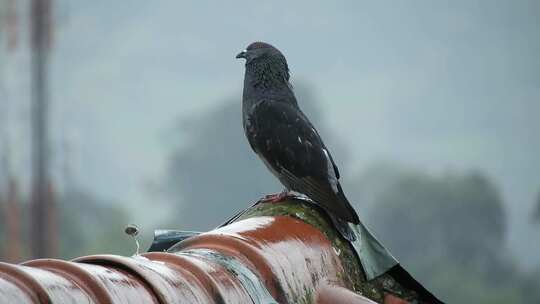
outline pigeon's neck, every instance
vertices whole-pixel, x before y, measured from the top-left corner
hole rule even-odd
[[[270,100],[278,102],[284,102],[289,104],[294,107],[298,107],[297,102],[292,87],[289,82],[289,71],[285,60],[267,60],[258,62],[249,62],[246,66],[244,82],[243,99],[242,105],[244,125],[251,111],[256,104],[265,100]]]
[[[247,85],[257,90],[264,91],[277,91],[289,89],[289,70],[286,61],[275,58],[269,58],[264,60],[251,62],[246,65],[245,85]]]
[[[264,101],[268,101],[283,102],[287,103],[294,107],[298,107],[298,106],[292,87],[288,82],[281,85],[277,86],[268,87],[260,85],[254,85],[247,74],[244,82],[243,99],[243,108],[244,114],[248,114],[254,106],[260,102]]]
[[[276,101],[292,102],[295,107],[296,105],[296,100],[290,83],[289,82],[289,74],[286,62],[276,61],[264,61],[260,62],[252,62],[246,65],[246,69],[244,81],[244,89],[243,93],[244,107],[248,109],[258,102],[264,99],[270,99]]]

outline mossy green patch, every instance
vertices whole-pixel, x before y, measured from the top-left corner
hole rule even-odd
[[[290,199],[285,201],[277,203],[261,203],[254,206],[244,212],[236,221],[258,216],[290,216],[298,219],[311,225],[323,233],[331,243],[335,251],[338,255],[345,272],[337,274],[338,278],[345,282],[346,287],[378,303],[383,303],[385,293],[391,293],[404,299],[412,302],[416,297],[415,293],[404,288],[389,275],[384,274],[372,280],[367,281],[361,265],[350,243],[344,239],[334,227],[326,214],[318,207],[306,202],[299,200]],[[313,297],[313,290],[305,290],[305,294],[301,295],[295,295],[295,300],[299,303],[309,303]]]
[[[324,234],[326,238],[330,241],[334,249],[338,254],[345,272],[337,274],[342,279],[346,283],[348,288],[372,299],[381,301],[383,294],[381,289],[374,288],[371,283],[366,282],[364,273],[358,259],[355,254],[352,247],[339,233],[332,225],[327,215],[316,207],[300,200],[289,200],[277,203],[262,203],[255,206],[248,210],[241,216],[236,221],[257,216],[291,216],[307,223],[313,226]]]

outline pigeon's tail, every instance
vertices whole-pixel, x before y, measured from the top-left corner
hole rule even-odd
[[[355,210],[350,203],[346,197],[340,184],[341,183],[337,183],[338,193],[337,192],[337,197],[339,201],[340,208],[344,208],[348,211],[346,212],[349,216],[349,219],[346,220],[354,224],[359,224],[360,222],[359,217]]]
[[[420,303],[439,304],[445,304],[435,296],[420,283],[409,274],[401,265],[397,264],[388,271],[388,274],[393,277],[396,281],[406,288],[413,290],[418,294],[419,300]]]
[[[319,192],[314,192],[315,195],[311,195],[310,197],[314,197],[321,207],[326,211],[334,226],[345,239],[351,242],[355,241],[356,237],[354,232],[349,225],[351,223],[355,225],[361,224],[358,215],[355,210],[349,202],[344,193],[340,184],[337,182],[337,192],[326,192],[326,196],[319,195]]]
[[[338,231],[341,235],[344,238],[350,242],[355,242],[356,238],[354,231],[350,228],[349,223],[349,222],[343,220],[329,212],[327,212],[334,226]]]

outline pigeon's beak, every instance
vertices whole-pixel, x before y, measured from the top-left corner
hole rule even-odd
[[[238,58],[242,58],[246,59],[247,57],[247,52],[248,51],[244,50],[243,51],[236,55],[237,60]]]

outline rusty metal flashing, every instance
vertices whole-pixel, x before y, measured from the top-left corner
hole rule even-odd
[[[200,234],[202,232],[190,231],[177,230],[165,229],[159,229],[154,231],[154,238],[150,248],[146,251],[151,252],[161,252],[165,251],[177,243],[186,239]]]

